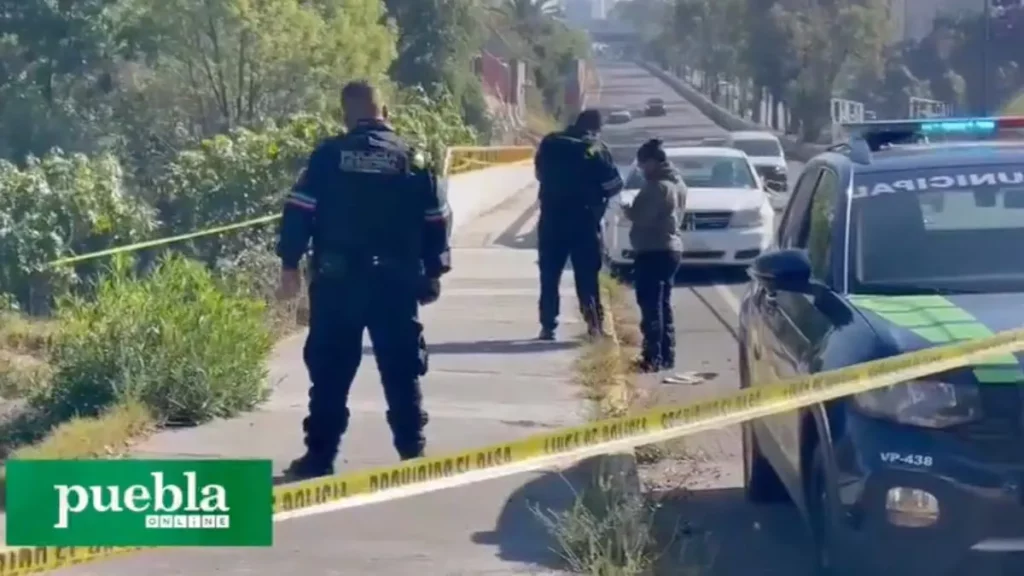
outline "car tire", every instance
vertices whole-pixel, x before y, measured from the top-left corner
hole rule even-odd
[[[839,553],[839,547],[834,533],[836,521],[832,513],[834,506],[830,499],[827,481],[824,451],[820,445],[815,447],[807,478],[806,497],[813,548],[813,575],[818,576],[849,576],[850,572],[846,569],[843,559]]]
[[[777,473],[762,453],[758,444],[751,422],[741,423],[743,459],[744,489],[747,500],[754,503],[765,504],[791,502],[790,496]],[[749,367],[741,347],[740,377],[741,381],[741,388],[749,388]]]

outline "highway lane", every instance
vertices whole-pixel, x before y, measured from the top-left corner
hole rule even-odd
[[[661,502],[660,527],[667,532],[685,523],[693,533],[704,534],[695,545],[695,539],[674,537],[663,558],[670,565],[665,573],[678,573],[680,563],[693,567],[694,555],[711,556],[698,560],[713,576],[767,576],[777,574],[800,576],[806,573],[807,542],[799,518],[790,507],[754,507],[743,501],[741,446],[738,426],[691,437],[668,452],[669,458],[642,467],[642,478]],[[681,271],[673,297],[677,335],[677,371],[702,373],[707,380],[697,385],[667,384],[658,377],[645,378],[643,382],[652,404],[682,403],[738,389],[736,325],[739,305],[747,286],[745,271],[727,272],[686,268]],[[633,150],[648,138],[659,138],[669,145],[722,135],[726,133],[668,86],[639,67],[627,62],[602,61],[597,68],[602,80],[600,93],[590,104],[605,110],[623,107],[637,112],[630,123],[606,126],[602,137],[615,149]],[[647,98],[660,97],[667,103],[668,114],[662,117],[643,117],[640,113]],[[803,165],[790,163],[790,182],[795,181]],[[742,541],[742,551],[734,546]]]

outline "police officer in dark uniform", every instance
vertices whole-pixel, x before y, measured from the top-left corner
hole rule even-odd
[[[331,474],[341,438],[349,424],[348,395],[361,360],[364,329],[369,331],[388,406],[387,417],[396,450],[403,460],[422,456],[425,446],[424,429],[428,418],[423,409],[419,378],[427,371],[426,349],[418,314],[419,305],[434,302],[440,295],[440,277],[450,270],[449,232],[451,211],[432,171],[426,167],[423,156],[408,146],[386,122],[387,111],[374,87],[366,82],[351,82],[341,91],[347,133],[319,143],[284,206],[278,250],[282,263],[280,297],[293,299],[299,288],[298,264],[312,242],[309,334],[303,351],[311,382],[308,417],[303,422],[307,452],[291,464],[286,474],[292,478],[305,478]]]
[[[604,314],[599,292],[598,277],[602,262],[601,221],[609,198],[621,192],[623,184],[608,149],[599,139],[601,116],[597,110],[583,110],[569,129],[549,134],[542,140],[535,156],[536,177],[540,184],[540,212],[538,228],[538,243],[541,293],[539,303],[542,340],[554,340],[559,310],[559,285],[567,260],[571,258],[580,310],[591,337],[604,335]]]

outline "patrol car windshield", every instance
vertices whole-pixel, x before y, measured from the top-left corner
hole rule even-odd
[[[856,293],[991,292],[1024,290],[1024,259],[1019,256],[1024,243],[1024,166],[1017,164],[997,166],[971,166],[922,170],[892,171],[855,176],[850,211],[850,245],[851,291]]]
[[[753,189],[758,187],[756,178],[753,174],[746,159],[734,156],[687,156],[670,157],[669,161],[681,176],[688,188],[737,189]],[[626,180],[625,189],[640,189],[644,183],[644,179],[641,171],[634,166]]]
[[[775,140],[759,139],[741,140],[733,140],[732,147],[741,151],[752,157],[778,157],[782,156],[782,151],[780,145]]]

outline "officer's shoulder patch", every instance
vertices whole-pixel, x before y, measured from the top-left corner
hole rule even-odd
[[[426,166],[426,157],[421,151],[417,150],[413,150],[411,153],[411,163],[414,169],[424,169]]]
[[[590,145],[587,149],[586,153],[587,157],[595,157],[601,154],[602,150],[600,144],[595,143]]]

